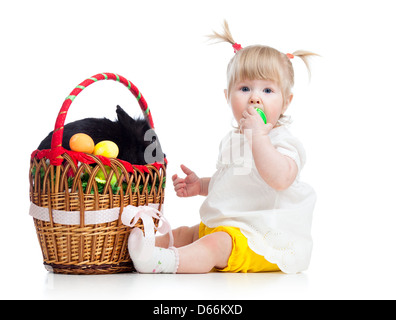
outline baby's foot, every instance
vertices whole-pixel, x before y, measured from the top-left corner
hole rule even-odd
[[[136,270],[141,273],[176,273],[179,263],[179,258],[178,251],[174,246],[167,249],[155,247],[155,237],[149,238],[144,237],[142,231],[138,228],[134,228],[129,236],[128,245],[130,255]]]

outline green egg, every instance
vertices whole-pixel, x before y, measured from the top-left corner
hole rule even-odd
[[[96,175],[95,178],[95,179],[98,183],[105,184],[106,182],[105,175],[101,168]],[[110,183],[111,185],[115,185],[113,184],[117,183],[117,178],[115,173],[113,173]],[[108,166],[104,166],[106,171],[107,175],[109,175],[111,168]],[[119,167],[118,170],[121,175],[121,171]]]
[[[265,124],[267,123],[267,119],[265,113],[259,108],[255,108],[255,109],[263,120]]]

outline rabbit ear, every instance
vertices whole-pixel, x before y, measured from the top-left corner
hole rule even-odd
[[[118,105],[117,104],[117,109],[116,111],[118,120],[120,124],[128,127],[129,126],[134,122],[136,121],[131,117]]]

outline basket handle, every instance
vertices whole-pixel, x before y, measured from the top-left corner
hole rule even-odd
[[[154,129],[154,126],[150,110],[149,109],[147,103],[139,91],[134,84],[122,76],[112,73],[102,73],[93,76],[80,83],[67,97],[62,105],[61,109],[57,117],[51,143],[51,150],[62,146],[64,124],[68,110],[71,104],[74,100],[77,95],[84,89],[93,83],[102,80],[113,80],[121,83],[128,88],[130,92],[134,95],[138,102],[145,117],[152,129]]]

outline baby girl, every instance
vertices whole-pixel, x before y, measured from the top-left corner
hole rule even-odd
[[[130,234],[130,254],[137,271],[144,273],[205,273],[213,270],[227,272],[247,272],[282,271],[286,273],[302,272],[308,268],[312,249],[311,228],[312,215],[316,198],[314,190],[298,178],[307,159],[303,146],[286,128],[284,114],[293,99],[294,72],[291,60],[295,57],[301,58],[309,70],[308,57],[316,54],[305,51],[297,51],[292,54],[286,54],[268,46],[256,45],[243,48],[233,40],[226,21],[223,34],[215,33],[210,37],[232,44],[235,54],[228,64],[226,98],[239,127],[227,134],[221,143],[216,173],[211,178],[201,178],[183,164],[181,168],[186,175],[183,179],[175,174],[172,178],[177,197],[188,197],[200,195],[207,197],[200,208],[201,223],[192,227],[181,227],[172,231],[174,242],[169,248],[169,234],[156,237],[154,250],[148,255],[143,252],[148,250],[142,231],[136,227]],[[257,108],[265,112],[266,122],[260,117]]]

